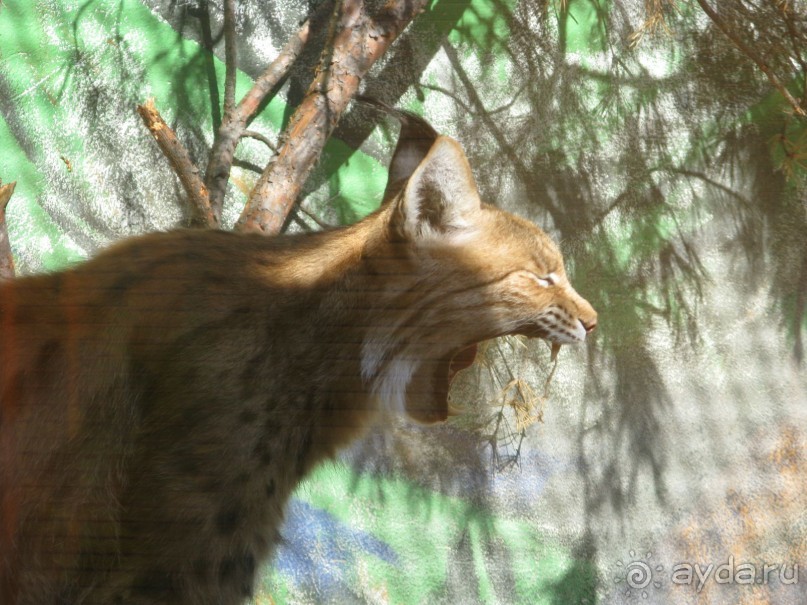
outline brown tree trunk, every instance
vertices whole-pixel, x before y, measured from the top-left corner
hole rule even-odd
[[[236,225],[237,230],[258,230],[268,234],[279,233],[308,176],[339,119],[358,88],[361,79],[415,16],[425,9],[426,0],[390,0],[374,18],[366,14],[363,0],[344,0],[338,10],[338,20],[315,79],[302,102],[293,115],[286,131],[283,144],[276,158],[264,171],[254,189]]]

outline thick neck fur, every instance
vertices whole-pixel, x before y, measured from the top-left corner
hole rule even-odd
[[[446,290],[445,276],[429,269],[436,261],[424,261],[423,252],[415,250],[411,243],[396,238],[389,226],[394,209],[389,206],[348,229],[302,237],[284,251],[273,247],[262,257],[271,264],[258,271],[270,287],[297,288],[318,300],[316,317],[328,317],[333,325],[318,325],[323,346],[334,345],[328,356],[333,360],[339,360],[338,368],[331,364],[329,379],[336,381],[328,386],[334,399],[353,399],[337,405],[343,414],[343,406],[362,398],[368,411],[380,403],[390,410],[404,412],[407,388],[428,390],[431,384],[412,384],[417,371],[425,366],[436,366],[447,353],[462,344],[453,333],[446,331],[444,311],[441,307]]]
[[[393,208],[387,207],[346,229],[283,239],[282,247],[270,240],[250,264],[266,289],[267,304],[279,304],[277,293],[297,292],[297,298],[286,301],[295,317],[295,329],[303,332],[311,330],[319,345],[309,367],[325,369],[325,373],[309,375],[306,380],[318,386],[328,403],[317,423],[331,433],[319,437],[337,448],[355,437],[373,417],[379,404],[391,410],[404,412],[407,389],[429,390],[430,384],[415,385],[417,371],[425,366],[434,365],[451,349],[456,348],[455,335],[442,333],[445,320],[438,308],[446,283],[440,283],[411,244],[395,238],[389,226]],[[311,351],[300,351],[302,355],[311,356]],[[298,366],[308,366],[304,359]]]
[[[388,207],[347,229],[305,237],[288,249],[288,256],[275,249],[271,250],[272,265],[260,271],[271,286],[293,287],[309,292],[319,300],[318,306],[329,313],[316,313],[317,317],[327,316],[336,322],[331,326],[318,326],[323,338],[328,331],[339,349],[331,352],[332,358],[341,360],[341,378],[332,386],[334,398],[361,398],[370,409],[379,403],[395,411],[404,412],[406,392],[417,370],[424,364],[434,363],[458,344],[452,341],[456,335],[441,334],[445,324],[444,318],[435,309],[446,283],[437,281],[437,272],[424,271],[423,259],[414,259],[416,252],[408,242],[396,240],[389,227],[392,208]]]

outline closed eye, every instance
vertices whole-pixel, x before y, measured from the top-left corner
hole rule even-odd
[[[542,277],[534,274],[532,274],[533,279],[542,287],[549,287],[555,285],[557,282],[557,275],[554,273],[550,273],[547,275]]]

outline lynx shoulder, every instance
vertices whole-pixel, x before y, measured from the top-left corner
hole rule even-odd
[[[448,416],[447,395],[455,357],[467,360],[477,342],[510,333],[541,337],[556,343],[580,343],[596,325],[596,312],[569,284],[557,246],[535,225],[481,202],[467,160],[455,140],[439,136],[409,178],[377,212],[353,226],[322,233],[274,238],[209,231],[178,231],[128,239],[67,272],[18,279],[0,286],[0,601],[5,604],[97,603],[236,604],[251,594],[256,567],[272,553],[288,495],[310,468],[362,433],[382,405],[425,423],[440,421]]]

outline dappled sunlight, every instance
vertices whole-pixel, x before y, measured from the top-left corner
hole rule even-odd
[[[483,343],[475,365],[461,372],[450,396],[459,414],[439,426],[422,427],[399,417],[383,417],[365,438],[316,471],[291,500],[275,565],[264,573],[255,603],[539,603],[565,605],[626,602],[624,570],[629,552],[663,562],[665,581],[649,602],[775,603],[788,586],[727,587],[711,582],[701,591],[672,585],[669,573],[674,562],[803,562],[805,552],[805,339],[807,335],[807,122],[774,85],[780,81],[798,102],[807,100],[804,19],[786,19],[798,2],[709,2],[751,39],[774,76],[769,77],[693,3],[574,0],[440,0],[418,17],[362,81],[362,93],[425,116],[439,132],[456,138],[466,151],[483,199],[539,224],[562,249],[570,282],[599,312],[598,328],[581,345],[561,347],[556,365],[545,342],[512,337]],[[2,182],[20,181],[9,209],[9,228],[20,273],[61,267],[123,236],[186,224],[181,188],[135,113],[134,106],[153,96],[197,166],[203,165],[220,122],[224,72],[221,2],[106,1],[54,2],[0,2],[0,138],[8,151],[0,160]],[[356,221],[379,205],[399,125],[355,102],[348,108],[309,178],[293,231]],[[244,92],[317,2],[240,3],[237,90]],[[275,143],[322,61],[325,24],[250,128]],[[231,226],[273,151],[253,138],[238,147],[222,222]]]

